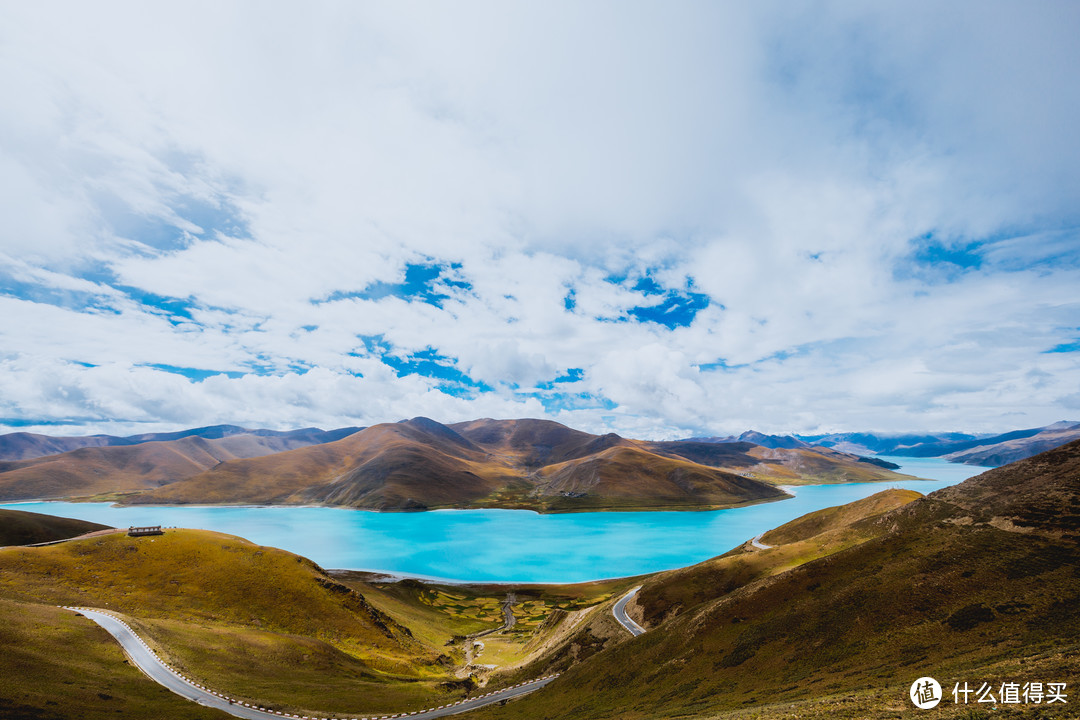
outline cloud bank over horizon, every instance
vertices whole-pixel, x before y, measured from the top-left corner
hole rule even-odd
[[[0,7],[0,207],[0,430],[137,432],[222,423],[269,427],[368,425],[422,414],[447,423],[481,417],[545,417],[590,431],[659,438],[739,432],[1002,430],[1080,417],[1080,85],[1079,6],[1069,2],[851,3],[452,3],[94,3],[44,2]]]

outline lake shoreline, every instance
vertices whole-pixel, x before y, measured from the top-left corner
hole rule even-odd
[[[939,470],[943,478],[870,483],[776,486],[785,493],[784,502],[762,502],[723,509],[683,511],[666,510],[539,513],[533,509],[438,509],[421,512],[394,512],[319,505],[177,505],[173,506],[115,505],[111,502],[22,501],[6,505],[14,509],[70,517],[116,527],[156,525],[205,529],[247,539],[255,544],[280,548],[311,559],[321,566],[445,584],[573,584],[633,577],[692,565],[735,548],[753,537],[815,510],[848,503],[890,488],[907,488],[925,495],[979,473],[975,467],[920,460],[918,468],[904,467],[923,476]]]
[[[607,507],[595,507],[561,510],[538,510],[534,508],[512,505],[440,506],[421,509],[405,508],[372,508],[324,504],[292,504],[288,503],[272,504],[218,503],[125,503],[93,496],[34,498],[5,502],[0,500],[0,506],[6,507],[14,505],[52,503],[91,504],[107,503],[118,509],[151,508],[190,508],[194,509],[205,508],[270,509],[282,508],[301,509],[335,509],[391,515],[411,515],[440,512],[501,510],[526,512],[542,516],[593,513],[691,512],[714,512],[718,510],[736,509],[793,499],[794,493],[787,491],[789,496],[751,500],[733,504],[707,505],[687,505]],[[774,486],[782,489],[794,486]],[[829,483],[831,485],[856,483]],[[912,478],[920,481],[924,478]]]

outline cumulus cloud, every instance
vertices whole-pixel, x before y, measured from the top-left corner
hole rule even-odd
[[[475,3],[442,7],[398,2],[350,4],[196,3],[174,8],[141,3],[7,5],[0,10],[0,90],[13,101],[0,110],[0,406],[0,424],[84,431],[234,422],[272,426],[367,424],[421,414],[448,421],[484,416],[545,416],[591,430],[661,438],[740,431],[995,429],[1050,423],[1075,410],[1080,332],[1079,144],[1074,134],[1080,89],[1072,79],[1080,14],[1073,3],[761,3],[753,5],[614,3]]]

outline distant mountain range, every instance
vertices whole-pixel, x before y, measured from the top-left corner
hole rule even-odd
[[[26,460],[73,451],[81,448],[131,446],[154,442],[167,442],[189,438],[200,438],[208,440],[221,440],[243,437],[247,440],[220,443],[245,457],[255,456],[241,453],[254,452],[265,454],[333,441],[354,433],[363,428],[351,427],[328,431],[315,428],[307,428],[289,431],[277,431],[262,429],[249,429],[232,425],[216,425],[166,433],[148,433],[123,437],[107,435],[98,435],[75,437],[58,437],[22,432],[0,435],[0,461],[13,461]]]
[[[696,438],[691,441],[718,443],[750,442],[767,448],[807,448],[815,446],[827,447],[860,456],[887,455],[910,457],[943,457],[951,462],[985,466],[999,466],[1032,456],[1080,437],[1080,422],[1062,421],[1044,427],[1012,431],[995,435],[975,435],[960,433],[916,434],[892,435],[865,433],[837,433],[821,435],[769,435],[749,430],[737,436]]]
[[[784,498],[778,484],[897,480],[901,477],[855,456],[827,448],[769,448],[747,442],[721,443],[686,441],[652,442],[585,433],[547,420],[479,420],[447,426],[423,417],[401,422],[326,432],[312,429],[286,434],[223,426],[158,436],[122,437],[123,444],[88,447],[0,464],[0,500],[77,497],[119,500],[126,503],[321,504],[384,510],[416,510],[447,507],[518,507],[548,512],[661,508],[690,509],[725,507]],[[86,438],[50,438],[22,433],[3,437],[10,452],[25,455],[68,446]]]
[[[331,442],[355,432],[355,427],[327,432],[313,428],[287,432],[249,430],[232,426],[215,426],[172,433],[151,434],[122,438],[95,436],[85,438],[53,437],[23,433],[0,436],[0,446],[8,456],[31,458],[0,462],[0,500],[89,496],[110,493],[129,493],[159,486],[187,478],[227,461],[274,454],[319,443]]]
[[[266,457],[230,462],[176,483],[126,499],[130,503],[225,503],[322,504],[386,510],[419,510],[444,507],[521,507],[553,512],[578,510],[719,507],[778,499],[786,495],[770,484],[706,465],[690,458],[615,435],[596,436],[545,420],[480,420],[447,426],[423,417],[401,422],[377,425],[335,442]]]
[[[810,447],[813,445],[793,435],[768,435],[753,431],[746,431],[741,434],[723,437],[706,437],[690,438],[690,441],[721,443],[735,443],[746,442],[769,448],[785,448],[789,449]]]
[[[856,433],[809,436],[768,435],[751,431],[736,436],[670,441],[640,441],[613,434],[593,435],[547,420],[477,420],[447,426],[423,417],[360,429],[274,431],[226,425],[130,436],[53,437],[28,433],[0,435],[0,501],[52,498],[97,498],[129,503],[316,504],[387,510],[477,507],[527,508],[545,512],[599,510],[719,508],[784,498],[777,485],[897,480],[897,466],[871,455],[877,453],[919,457],[942,456],[953,462],[998,466],[1080,438],[1080,423],[1064,422],[1045,427],[980,437],[956,433],[892,436]]]
[[[1002,440],[998,438],[980,440],[978,445],[968,448],[954,450],[943,456],[951,462],[993,467],[1005,465],[1063,445],[1080,437],[1080,423],[1072,423],[1062,422],[1039,429],[1035,434]]]

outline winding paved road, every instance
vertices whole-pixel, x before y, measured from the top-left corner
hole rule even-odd
[[[111,614],[98,610],[76,607],[64,607],[92,620],[104,628],[119,642],[133,662],[151,678],[173,692],[201,705],[216,708],[237,717],[255,720],[284,717],[305,720],[337,720],[338,716],[305,716],[290,714],[249,705],[237,700],[231,702],[229,697],[189,680],[163,662],[126,623]],[[556,674],[444,706],[425,710],[393,714],[385,713],[363,716],[352,714],[340,717],[340,720],[374,720],[384,718],[412,718],[419,720],[444,717],[465,712],[525,695],[545,686],[559,675]]]
[[[631,618],[626,613],[625,609],[628,602],[641,588],[640,586],[634,588],[627,593],[619,600],[615,604],[612,608],[612,613],[616,620],[628,631],[635,637],[647,632]]]
[[[755,548],[762,549],[771,549],[775,546],[768,545],[761,542],[760,541],[765,533],[763,532],[752,538],[750,542]]]

